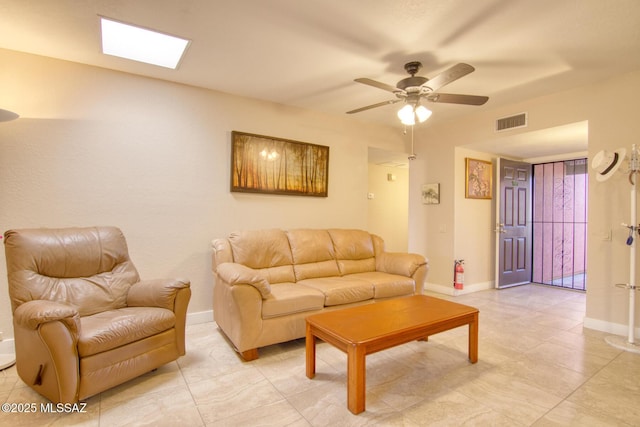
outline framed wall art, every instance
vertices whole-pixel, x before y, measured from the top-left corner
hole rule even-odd
[[[492,199],[492,162],[470,158],[466,158],[465,171],[465,197],[473,199]]]
[[[232,145],[230,191],[235,192],[243,192],[305,196],[328,197],[328,181],[329,147],[267,136],[232,131]]]
[[[432,183],[430,184],[423,184],[422,189],[422,200],[423,204],[440,204],[440,183]]]

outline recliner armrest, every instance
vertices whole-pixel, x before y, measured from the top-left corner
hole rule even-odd
[[[422,255],[409,253],[404,253],[384,252],[376,257],[376,270],[388,273],[412,277],[418,268],[428,263]]]
[[[263,299],[268,297],[271,293],[271,288],[267,279],[255,270],[242,264],[226,262],[218,265],[216,273],[221,279],[229,285],[245,284],[255,287],[260,293]]]
[[[14,321],[17,325],[28,329],[35,330],[42,324],[55,321],[60,321],[67,325],[70,331],[77,337],[80,329],[80,318],[78,310],[71,305],[60,302],[45,300],[31,300],[20,305],[13,313]]]
[[[134,307],[156,307],[165,308],[174,311],[176,294],[182,289],[190,288],[190,281],[185,279],[152,279],[150,280],[142,280],[132,285],[128,291],[127,300],[127,306]]]

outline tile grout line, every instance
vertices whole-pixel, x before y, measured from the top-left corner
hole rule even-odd
[[[550,413],[554,410],[561,405],[566,402],[574,404],[586,409],[593,409],[582,405],[581,403],[568,402],[568,399],[595,377],[597,375],[605,369],[612,363],[621,356],[621,354],[625,352],[621,350],[619,354],[618,354],[608,362],[597,370],[591,375],[589,376],[579,385],[572,391],[562,400],[556,405],[539,418],[536,422],[543,419]],[[605,417],[609,415],[598,411],[599,414]]]

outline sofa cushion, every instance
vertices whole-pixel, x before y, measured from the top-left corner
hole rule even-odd
[[[415,293],[415,283],[413,279],[409,277],[381,272],[374,271],[374,272],[357,273],[343,277],[348,278],[352,278],[366,281],[372,283],[374,287],[374,298],[385,298],[408,295],[411,295]]]
[[[270,283],[291,282],[295,280],[293,266],[289,265],[280,266],[260,269],[255,269]]]
[[[333,242],[339,270],[341,275],[371,271],[375,271],[375,253],[373,240],[371,234],[363,230],[341,229],[329,229],[328,231]]]
[[[78,354],[83,357],[99,353],[137,341],[175,327],[175,316],[173,312],[167,309],[152,307],[126,307],[108,311],[81,318],[81,326],[78,344]]]
[[[285,282],[291,282],[295,281],[293,269],[293,260],[287,236],[283,230],[275,229],[262,230],[235,232],[230,234],[229,241],[233,255],[233,259],[235,263],[243,264],[251,268],[262,270],[262,274],[270,283]]]
[[[368,259],[354,260],[350,260],[346,259],[338,260],[338,265],[341,275],[348,275],[357,273],[372,272],[376,272],[376,262],[375,258],[366,258]]]
[[[374,295],[374,291],[372,283],[368,281],[356,278],[334,277],[319,278],[307,279],[298,282],[297,284],[315,289],[322,292],[325,296],[324,305],[329,306],[345,304],[357,302],[372,299]]]
[[[336,261],[333,243],[329,234],[326,230],[314,229],[299,229],[286,231],[289,240],[294,264],[294,270],[297,281],[311,278],[337,276],[340,275]]]
[[[264,319],[282,316],[308,311],[321,310],[324,306],[325,295],[318,290],[300,285],[295,283],[278,283],[271,286],[271,295],[264,299],[262,305],[262,318]]]

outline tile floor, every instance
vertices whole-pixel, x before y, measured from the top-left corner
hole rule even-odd
[[[232,351],[213,323],[190,325],[187,329],[187,355],[153,372],[89,399],[84,413],[0,413],[0,425],[23,426],[63,425],[110,426],[148,425],[153,426],[351,426],[368,425],[391,426],[640,426],[640,355],[615,349],[604,342],[605,334],[582,328],[586,295],[578,292],[536,285],[529,285],[503,290],[491,290],[455,297],[438,296],[480,308],[480,333],[479,362],[473,366],[467,360],[467,326],[433,336],[426,342],[415,342],[367,356],[367,410],[356,417],[346,409],[346,355],[324,343],[318,344],[317,377],[311,381],[305,377],[304,339],[262,349],[258,360],[244,364]],[[14,367],[0,372],[0,402],[40,404],[46,402],[19,380]]]

